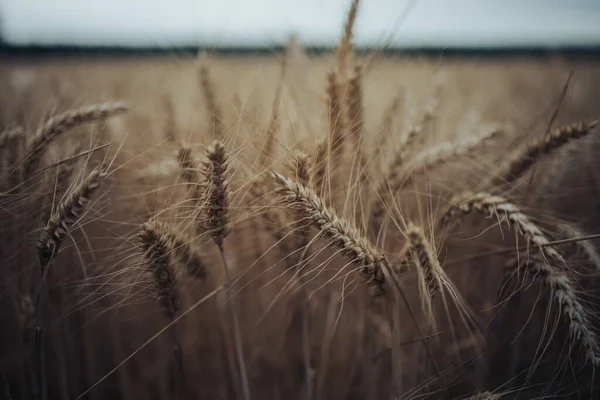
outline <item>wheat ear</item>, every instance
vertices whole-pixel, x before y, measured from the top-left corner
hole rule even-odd
[[[191,184],[195,184],[199,181],[200,169],[193,155],[193,150],[188,146],[182,144],[180,148],[177,150],[176,157],[178,161],[181,176],[186,183]]]
[[[313,170],[312,180],[314,187],[318,194],[323,195],[325,191],[324,185],[326,185],[326,180],[328,168],[328,143],[326,139],[322,139],[317,142],[315,153],[314,161],[312,170]]]
[[[552,291],[552,295],[562,310],[564,316],[568,320],[571,334],[574,340],[579,339],[586,350],[586,356],[597,366],[600,362],[598,341],[587,318],[588,313],[580,302],[574,289],[569,276],[566,272],[566,259],[552,246],[548,245],[550,241],[538,226],[514,204],[499,196],[493,196],[487,193],[467,193],[455,198],[442,220],[447,223],[461,215],[469,214],[475,211],[488,216],[495,216],[500,222],[505,221],[530,243],[535,245],[541,261],[535,262],[526,261],[521,267],[528,268],[539,278],[543,279],[543,283]]]
[[[227,157],[224,145],[219,141],[215,140],[206,150],[206,155],[208,160],[205,164],[205,172],[208,184],[207,190],[208,194],[208,202],[204,205],[207,217],[207,228],[210,232],[215,243],[219,249],[225,274],[225,283],[228,298],[227,302],[228,312],[233,327],[235,347],[240,374],[241,383],[244,400],[250,400],[250,391],[243,350],[241,333],[231,292],[231,277],[224,250],[224,240],[229,232],[229,193],[227,175]]]
[[[81,184],[76,187],[72,194],[62,201],[55,212],[50,217],[37,243],[37,251],[40,264],[40,277],[38,299],[38,322],[35,332],[36,349],[38,358],[39,390],[42,400],[47,400],[48,393],[47,384],[44,329],[44,323],[45,275],[52,260],[58,251],[62,242],[83,212],[91,197],[100,185],[106,174],[95,168]]]
[[[423,172],[437,167],[456,158],[463,157],[470,155],[482,145],[487,143],[503,133],[501,129],[496,129],[478,137],[466,140],[459,144],[455,144],[450,142],[440,144],[423,153],[411,162],[406,168],[402,168],[407,154],[398,153],[399,155],[392,164],[386,174],[386,178],[379,183],[377,191],[380,199],[375,205],[371,213],[373,221],[381,221],[386,212],[386,205],[391,205],[395,197],[396,193],[404,188],[415,179],[416,173]],[[407,170],[414,171],[412,174],[406,175]]]
[[[456,196],[450,201],[450,206],[442,218],[442,223],[446,224],[460,216],[476,212],[482,213],[489,217],[495,216],[499,222],[505,221],[517,231],[519,235],[526,239],[529,244],[534,244],[543,258],[556,262],[561,266],[567,265],[564,257],[558,252],[554,246],[547,245],[551,241],[534,222],[514,204],[503,197],[499,196],[495,196],[484,192],[475,193],[471,192],[466,193]]]
[[[429,319],[433,319],[432,304],[432,300],[435,294],[442,291],[445,279],[445,273],[442,268],[436,255],[435,250],[425,235],[422,228],[417,226],[409,222],[406,234],[409,244],[409,251],[413,262],[417,268],[419,279],[422,303],[424,309]]]
[[[299,183],[290,180],[274,172],[274,178],[279,186],[278,191],[288,203],[292,205],[324,235],[328,238],[347,255],[351,257],[351,262],[360,268],[360,272],[366,279],[367,283],[375,285],[382,293],[384,289],[385,279],[382,269],[383,263],[387,265],[387,261],[383,253],[372,244],[348,221],[338,216],[334,212],[327,208],[322,199],[311,189]]]
[[[359,4],[359,0],[353,0],[350,8],[347,15],[347,19],[345,24],[343,33],[336,50],[336,55],[338,67],[339,71],[343,74],[347,73],[346,72],[347,61],[350,50],[350,43],[352,38],[353,28],[356,18]]]
[[[164,134],[166,140],[170,142],[176,142],[177,122],[175,115],[172,98],[166,94],[161,97],[162,108],[163,107],[165,115]]]
[[[579,341],[584,349],[587,360],[591,361],[594,366],[600,366],[600,343],[590,321],[590,311],[582,304],[570,278],[565,271],[554,267],[548,264],[547,261],[530,259],[517,264],[513,267],[524,270],[540,280],[551,291],[551,298],[554,299],[568,324],[569,328],[569,334],[573,341]]]
[[[302,325],[301,336],[303,355],[305,386],[305,399],[308,400],[312,399],[313,393],[313,384],[310,351],[310,322],[309,297],[305,285],[305,271],[309,265],[309,260],[310,229],[304,222],[304,217],[300,212],[297,216],[298,220],[298,241],[297,245],[298,249],[304,249],[300,255],[297,265],[298,277],[300,284],[300,293],[303,303],[299,310]],[[308,154],[302,151],[296,150],[293,155],[293,161],[290,169],[296,180],[307,187],[310,187],[311,175],[311,169],[310,158]]]
[[[333,71],[328,74],[327,81],[328,111],[330,144],[330,153],[334,163],[334,167],[338,167],[337,161],[340,160],[345,138],[345,132],[346,126],[343,111],[343,95],[341,85],[337,71]]]
[[[48,119],[43,126],[39,128],[29,140],[27,144],[27,158],[24,165],[24,175],[26,178],[38,164],[44,152],[49,146],[60,134],[81,124],[97,121],[105,119],[127,111],[128,107],[122,102],[105,103],[67,111],[66,112]]]
[[[154,219],[145,222],[138,236],[147,261],[146,265],[153,278],[153,283],[157,298],[165,313],[169,318],[173,318],[180,309],[180,298],[177,286],[177,276],[172,262],[171,255],[173,250],[171,240],[165,235],[165,225]]]
[[[64,238],[81,215],[94,192],[97,190],[106,174],[98,169],[94,169],[75,189],[72,193],[60,203],[56,211],[52,214],[43,230],[37,245],[38,255],[41,267],[46,268],[51,260],[58,251]]]
[[[271,117],[266,132],[266,139],[260,154],[259,165],[264,168],[268,167],[272,160],[274,152],[274,148],[276,140],[281,124],[279,114],[280,101],[283,89],[283,85],[285,76],[286,66],[285,57],[282,62],[281,70],[271,110]]]
[[[213,83],[210,77],[209,69],[206,65],[202,65],[199,70],[200,82],[206,105],[207,110],[210,116],[211,126],[211,132],[213,139],[219,140],[223,138],[224,131],[223,122],[223,112],[218,104]]]
[[[575,123],[561,127],[555,130],[548,135],[532,142],[518,153],[515,157],[511,158],[501,170],[502,171],[499,177],[496,181],[499,183],[508,183],[513,182],[528,171],[531,166],[541,157],[548,154],[566,144],[578,139],[588,136],[598,124],[598,120],[589,122],[581,122]]]
[[[153,279],[153,284],[157,298],[168,318],[173,322],[180,310],[180,297],[178,287],[177,273],[173,264],[171,254],[174,250],[173,236],[165,225],[156,219],[152,219],[144,223],[138,236],[147,261],[146,265]],[[172,367],[173,391],[173,398],[177,400],[181,398],[184,372],[181,346],[175,323],[171,328],[173,340],[173,363]]]

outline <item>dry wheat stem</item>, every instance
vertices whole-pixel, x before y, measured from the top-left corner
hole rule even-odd
[[[88,394],[127,363],[136,355],[153,342],[159,337],[166,332],[173,326],[190,313],[226,288],[224,286],[220,286],[199,300],[186,310],[182,312],[174,319],[140,346],[116,366],[77,397],[76,400],[80,400]]]

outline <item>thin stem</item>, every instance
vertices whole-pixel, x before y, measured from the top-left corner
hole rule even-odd
[[[422,331],[414,313],[403,291],[399,281],[394,272],[388,265],[384,263],[384,266],[387,273],[392,279],[396,288],[408,310],[417,330],[418,335],[421,337],[425,337]],[[423,340],[422,343],[425,348],[427,355],[431,362],[438,378],[441,381],[445,388],[447,388],[447,384],[444,379],[438,366],[434,358],[430,348],[426,340]]]
[[[77,397],[75,400],[78,400],[84,397],[118,370],[136,355],[160,336],[170,329],[172,326],[191,312],[211,298],[226,288],[224,286],[220,286],[198,301],[193,305],[174,319],[173,321],[164,327],[145,342],[132,353],[90,387]]]
[[[173,339],[173,362],[172,369],[173,399],[176,400],[181,400],[183,391],[185,384],[185,376],[183,362],[183,357],[181,344],[179,338],[176,323],[171,328]],[[174,317],[171,322],[175,321]]]
[[[49,267],[49,265],[40,267],[40,277],[38,297],[38,322],[34,332],[35,338],[35,343],[38,361],[38,387],[41,400],[48,400],[46,369],[45,344],[44,331],[44,303],[45,287],[44,283],[45,279],[45,269]]]
[[[228,299],[227,300],[227,307],[230,317],[234,333],[234,343],[240,371],[242,390],[244,400],[250,400],[250,392],[244,357],[240,330],[235,309],[231,295],[231,282],[229,270],[225,256],[223,246],[221,243],[219,249],[225,274],[225,286]]]
[[[300,258],[298,269],[300,287],[300,291],[302,298],[302,306],[300,307],[301,321],[301,335],[303,355],[303,359],[305,370],[305,400],[311,400],[313,395],[312,380],[310,353],[310,325],[308,305],[308,294],[304,282],[304,268],[308,266],[309,262],[305,260],[309,245],[307,244]]]

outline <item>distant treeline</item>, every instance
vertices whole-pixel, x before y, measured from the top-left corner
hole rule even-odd
[[[74,56],[78,55],[87,56],[119,56],[134,55],[138,56],[177,55],[194,55],[201,51],[215,54],[232,55],[262,55],[279,54],[285,51],[285,46],[245,47],[157,47],[153,48],[147,47],[119,47],[105,46],[91,47],[69,46],[14,46],[3,44],[0,48],[0,54],[5,55],[36,56],[44,56],[48,55],[57,56]],[[405,55],[414,56],[457,56],[461,57],[476,56],[504,57],[511,56],[551,56],[562,55],[595,56],[600,54],[600,46],[583,46],[581,47],[549,48],[543,47],[495,47],[491,48],[451,47],[401,48],[367,48],[361,47],[357,48],[357,53],[368,54],[376,52],[391,56],[401,56]],[[334,48],[328,47],[315,47],[308,46],[305,51],[312,55],[320,55],[332,52]]]

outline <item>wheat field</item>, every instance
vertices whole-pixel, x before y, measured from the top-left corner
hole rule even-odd
[[[333,53],[313,55],[294,41],[279,55],[178,54],[157,56],[30,56],[5,54],[0,57],[0,393],[7,399],[400,399],[595,398],[600,390],[595,368],[600,362],[597,280],[600,271],[598,185],[600,58],[594,55],[551,54],[532,56],[385,55],[352,49],[352,12]]]

